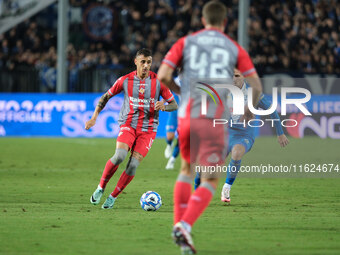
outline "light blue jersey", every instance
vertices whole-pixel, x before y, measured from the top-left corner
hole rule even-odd
[[[231,117],[229,121],[229,134],[228,153],[232,151],[233,146],[237,144],[242,144],[246,148],[246,152],[250,151],[251,148],[255,140],[255,133],[256,127],[251,127],[246,124],[240,123],[240,119],[242,115],[237,115],[231,114]],[[260,109],[266,110],[270,108],[272,103],[266,96],[262,94],[258,103],[257,108],[262,108]],[[244,95],[244,102],[248,102],[248,93],[247,93],[249,86],[248,84],[244,83],[241,89]],[[274,121],[274,125],[278,136],[284,133],[279,121]],[[280,119],[280,118],[276,110],[269,116],[273,119]],[[233,112],[232,103],[232,97],[231,100],[228,100],[228,106],[231,113]],[[230,125],[231,119],[233,123],[232,126]],[[234,124],[238,122],[240,124]]]
[[[177,121],[177,110],[173,111],[172,110],[169,114],[166,126],[166,132],[170,132],[175,133],[177,129],[178,122]],[[179,96],[174,93],[173,94],[175,99],[177,103],[178,105],[180,100]],[[180,81],[179,77],[177,77],[173,80],[177,83],[176,84],[180,86]]]
[[[240,119],[242,115],[233,115],[233,105],[231,95],[229,95],[227,102],[231,115],[229,122],[228,133],[229,131],[228,150],[228,154],[232,151],[233,147],[237,144],[242,144],[245,148],[245,153],[249,152],[254,144],[255,138],[255,131],[256,127],[251,127],[247,124],[240,123]],[[237,174],[240,168],[241,164],[241,160],[235,160],[231,158],[228,169],[237,169],[234,172],[228,171],[226,180],[225,185],[230,185],[229,188],[234,182]],[[262,108],[260,109],[266,110],[271,107],[271,102],[266,96],[262,94],[258,103],[257,108]],[[274,121],[274,125],[278,136],[284,134],[284,133],[279,121]],[[244,95],[244,102],[248,102],[248,94],[247,92],[249,87],[245,82],[241,89]],[[199,174],[197,172],[195,179],[195,189],[199,186],[201,181]],[[270,115],[272,119],[281,119],[276,111],[275,111]],[[231,127],[230,123],[232,119],[233,125]],[[221,200],[225,202],[228,202],[228,200]],[[238,122],[240,124],[233,124]]]
[[[169,115],[167,121],[166,128],[166,132],[170,132],[175,133],[177,129],[178,124],[177,119],[177,110],[169,112]],[[174,94],[175,99],[178,104],[179,100],[178,102],[178,96]]]

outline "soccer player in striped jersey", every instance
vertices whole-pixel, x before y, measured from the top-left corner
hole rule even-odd
[[[119,78],[113,85],[100,99],[90,120],[86,122],[85,129],[89,129],[95,125],[97,117],[110,98],[122,92],[124,93],[124,101],[120,113],[118,122],[120,126],[120,131],[117,138],[116,149],[115,154],[107,161],[99,184],[90,199],[90,202],[95,205],[99,203],[107,184],[127,155],[129,150],[132,153],[125,169],[121,175],[114,190],[108,197],[101,207],[104,209],[112,209],[117,197],[135,176],[136,168],[149,151],[156,136],[158,126],[159,110],[164,111],[173,111],[178,108],[177,104],[171,91],[158,80],[156,74],[150,70],[152,62],[151,50],[146,49],[142,49],[137,52],[134,62],[137,70]],[[169,103],[165,104],[164,100]],[[159,101],[161,96],[163,99]]]
[[[225,90],[217,91],[212,86],[205,84],[211,90],[220,95],[218,105],[208,98],[203,102],[200,87],[206,80],[221,79],[232,79],[235,67],[241,70],[242,74],[247,77],[250,85],[253,89],[253,105],[257,105],[262,89],[262,85],[252,62],[248,54],[243,48],[224,33],[227,20],[226,16],[227,10],[224,4],[218,1],[210,1],[204,5],[202,12],[202,21],[204,29],[181,38],[175,43],[166,55],[158,71],[158,78],[175,93],[180,93],[181,98],[178,116],[179,141],[182,160],[181,169],[174,188],[174,224],[172,236],[176,244],[180,246],[182,253],[187,254],[197,253],[191,235],[191,229],[193,225],[209,205],[217,186],[219,176],[211,171],[202,174],[202,183],[193,193],[191,192],[192,174],[192,166],[210,167],[223,164],[226,156],[222,153],[226,150],[224,126],[213,127],[213,119],[227,118],[229,114],[224,108]],[[176,68],[182,68],[180,75],[181,87],[177,86],[173,79],[173,73]],[[247,107],[243,117],[247,120],[253,116]],[[204,104],[206,108],[205,115],[201,114],[201,108]]]
[[[255,128],[245,125],[240,121],[241,115],[237,115],[231,114],[228,131],[229,131],[228,154],[231,153],[231,159],[228,168],[227,177],[221,193],[221,201],[228,203],[230,203],[230,189],[233,184],[241,166],[241,161],[244,155],[250,151],[255,141]],[[241,89],[244,95],[245,103],[248,99],[248,95],[247,91],[250,86],[245,82],[244,77],[239,70],[235,69],[233,79],[234,85]],[[279,121],[273,121],[277,136],[278,142],[281,147],[285,147],[289,142],[283,131]],[[271,102],[262,93],[257,107],[266,110],[271,107]],[[270,115],[271,119],[281,120],[278,114],[276,110]],[[200,184],[200,176],[197,172],[195,179],[195,190]],[[227,101],[231,113],[233,112],[232,99]],[[231,120],[234,124],[230,125]]]

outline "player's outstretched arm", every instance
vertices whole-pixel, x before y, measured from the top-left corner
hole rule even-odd
[[[270,116],[272,117],[270,118],[277,121],[273,121],[275,128],[278,140],[279,143],[281,147],[284,147],[288,145],[289,141],[287,137],[285,135],[282,128],[280,120],[280,117],[277,111],[275,110]],[[273,103],[269,100],[263,95],[262,95],[258,105],[258,107],[263,109],[266,110],[270,108],[272,104]]]
[[[278,141],[281,147],[284,147],[288,145],[289,144],[289,140],[288,139],[285,135],[286,134],[283,134],[278,136]]]
[[[261,82],[257,73],[255,73],[251,75],[246,77],[247,82],[253,89],[252,99],[253,105],[254,106],[258,105],[262,91],[262,86]],[[242,120],[248,121],[254,118],[254,116],[247,106],[246,105],[244,116],[241,117],[240,121],[244,121]]]
[[[289,141],[285,134],[281,134],[283,135],[279,135],[277,138],[277,139],[279,143],[282,148],[288,145]]]
[[[164,105],[165,101],[163,98],[161,101],[157,101],[155,105],[155,110],[158,110],[170,112],[176,110],[177,110],[178,106],[178,105],[175,99],[174,99],[171,101],[166,105]]]
[[[107,92],[100,98],[100,99],[90,120],[85,123],[85,129],[87,130],[94,126],[96,122],[96,120],[98,116],[102,109],[104,109],[105,106],[108,101],[112,96]]]
[[[163,63],[160,67],[157,74],[158,79],[173,92],[179,95],[180,93],[180,86],[178,86],[175,82],[173,78],[173,75],[174,69]]]
[[[262,93],[262,85],[259,77],[257,73],[255,73],[247,77],[246,78],[246,79],[248,83],[253,89],[253,99],[252,97],[253,102],[253,106],[259,105],[258,104],[259,100]]]

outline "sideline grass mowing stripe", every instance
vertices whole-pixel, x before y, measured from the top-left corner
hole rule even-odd
[[[111,139],[26,138],[0,138],[0,254],[104,254],[179,254],[179,249],[173,245],[170,236],[172,221],[172,189],[179,170],[171,171],[164,170],[167,160],[163,158],[164,140],[156,140],[149,154],[138,168],[136,177],[117,200],[114,209],[105,211],[90,204],[89,199],[98,182],[106,161],[114,153],[115,141]],[[338,254],[340,250],[340,225],[339,178],[318,179],[314,178],[238,178],[232,189],[232,204],[224,207],[219,200],[222,179],[211,205],[196,224],[193,231],[195,243],[200,254]],[[296,163],[339,163],[339,140],[311,138],[292,140],[288,148],[281,150],[274,138],[258,138],[250,154],[246,155],[242,163],[246,165],[265,163],[277,164]],[[162,196],[163,204],[158,212],[145,212],[140,208],[139,198],[146,190],[155,190]],[[108,185],[102,201],[113,189],[126,163],[124,162]],[[179,160],[175,166],[179,169]]]

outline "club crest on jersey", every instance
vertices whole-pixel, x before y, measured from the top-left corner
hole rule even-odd
[[[141,87],[139,90],[140,95],[141,94],[144,94],[145,90],[145,88]]]

